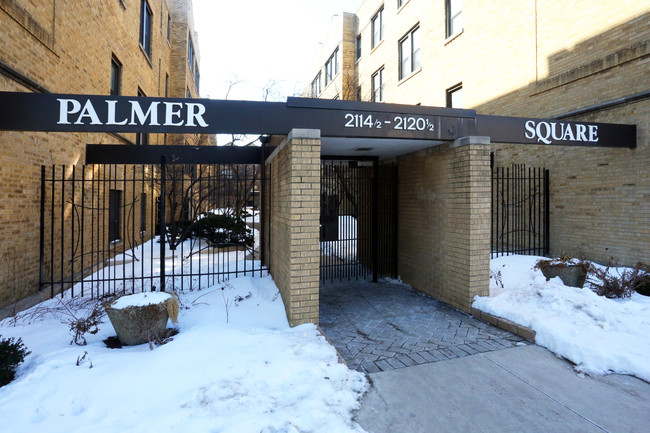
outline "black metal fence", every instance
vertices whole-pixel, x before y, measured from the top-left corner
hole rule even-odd
[[[208,165],[190,165],[168,164],[164,162],[158,165],[99,165],[42,167],[41,178],[40,251],[40,287],[54,294],[70,288],[69,294],[97,296],[155,290],[186,290],[199,289],[239,275],[261,275],[265,270],[262,265],[260,245],[264,235],[258,200],[263,183],[259,164]]]
[[[509,254],[548,255],[550,247],[549,232],[549,170],[538,167],[527,167],[523,165],[514,165],[510,167],[492,167],[492,194],[491,245],[492,258]]]
[[[322,281],[337,281],[356,279],[376,279],[380,276],[395,277],[397,264],[396,253],[397,235],[396,222],[397,209],[396,184],[396,166],[378,166],[375,160],[343,160],[323,160],[321,166],[320,265],[320,276]]]

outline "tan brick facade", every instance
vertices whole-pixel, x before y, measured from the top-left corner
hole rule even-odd
[[[497,166],[508,166],[514,163],[547,167],[550,171],[550,242],[552,255],[570,255],[612,264],[633,265],[636,261],[650,262],[650,201],[648,197],[650,181],[650,115],[649,80],[650,6],[644,0],[627,0],[616,3],[606,0],[492,1],[462,0],[462,29],[448,37],[446,31],[445,0],[408,0],[399,9],[396,1],[366,0],[356,13],[356,28],[361,40],[361,56],[354,68],[362,100],[372,100],[372,74],[384,68],[384,102],[441,106],[447,105],[447,90],[462,85],[462,108],[475,109],[480,114],[546,118],[559,115],[568,120],[631,124],[637,125],[637,149],[621,149],[491,144]],[[419,28],[420,67],[399,80],[399,41],[415,27]],[[383,11],[384,37],[377,46],[371,48],[372,20],[379,10]]]
[[[146,0],[151,12],[151,50],[148,56],[140,45],[141,0],[100,0],[89,2],[43,0],[36,2],[28,0],[0,0],[0,27],[3,35],[0,41],[0,91],[90,94],[109,94],[111,79],[111,59],[115,58],[121,65],[121,95],[133,95],[185,97],[188,88],[192,97],[198,96],[198,91],[187,61],[188,38],[196,39],[192,26],[191,0]],[[40,184],[41,165],[65,165],[84,164],[85,143],[131,144],[136,141],[135,134],[46,133],[0,132],[3,151],[0,157],[0,236],[3,240],[0,249],[0,307],[38,291]],[[149,144],[193,141],[195,136],[174,138],[160,134],[149,134]],[[194,47],[198,66],[198,40]]]
[[[270,177],[270,184],[268,200],[270,211],[267,216],[270,220],[269,247],[267,264],[283,299],[290,325],[294,326],[304,323],[318,323],[319,301],[319,259],[320,173],[320,131],[302,130],[293,130],[285,141],[280,144],[266,162]]]
[[[446,145],[398,158],[398,269],[401,279],[412,286],[461,309],[468,310],[475,295],[488,295],[490,227],[490,148],[488,144],[471,144],[458,147]]]

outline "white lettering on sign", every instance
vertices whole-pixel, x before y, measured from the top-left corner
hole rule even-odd
[[[163,102],[162,106],[158,100],[143,104],[138,100],[128,100],[129,108],[129,115],[122,119],[117,119],[117,106],[119,102],[115,100],[102,101],[106,104],[106,118],[102,120],[90,99],[83,102],[76,99],[57,99],[59,103],[59,118],[57,125],[68,125],[72,124],[79,125],[125,125],[160,126],[159,115],[165,120],[162,126],[185,126],[194,127],[198,126],[204,128],[209,126],[203,117],[206,111],[205,105],[200,103],[180,102]],[[159,107],[163,108],[162,113],[159,113]]]
[[[344,116],[345,122],[344,127],[349,128],[381,129],[385,126],[394,130],[417,131],[424,131],[435,132],[435,124],[429,117],[413,116],[404,116],[400,115],[394,116],[392,120],[383,120],[370,114],[360,114],[346,113]]]
[[[591,125],[549,122],[544,121],[538,122],[531,120],[525,121],[525,137],[528,139],[536,139],[536,141],[546,144],[551,144],[555,141],[565,141],[588,142],[596,143],[599,141],[598,134],[598,125]]]

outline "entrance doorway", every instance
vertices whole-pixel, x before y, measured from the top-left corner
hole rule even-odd
[[[320,278],[322,282],[327,282],[371,279],[376,282],[379,277],[397,277],[397,167],[393,165],[379,165],[376,158],[368,159],[334,158],[329,157],[321,161],[320,224]]]

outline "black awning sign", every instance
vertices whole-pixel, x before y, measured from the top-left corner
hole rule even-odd
[[[449,141],[466,136],[488,136],[493,143],[508,143],[608,147],[636,147],[636,125],[629,125],[481,115],[472,110],[352,101],[290,98],[285,102],[266,102],[176,98],[46,94],[11,92],[0,92],[0,130],[31,131],[141,133],[242,134],[286,135],[293,129],[318,129],[323,137],[348,137],[408,139]]]

